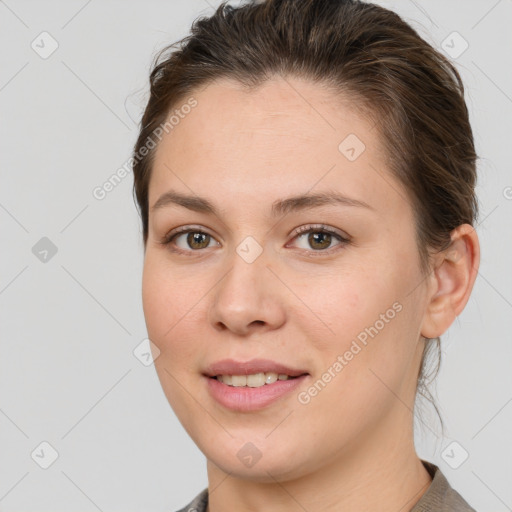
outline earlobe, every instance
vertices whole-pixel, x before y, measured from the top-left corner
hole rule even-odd
[[[447,249],[436,255],[434,268],[430,277],[429,296],[421,331],[422,336],[429,338],[435,338],[442,335],[448,329],[455,319],[463,310],[469,299],[478,271],[480,259],[480,251],[478,237],[474,228],[468,224],[463,224],[454,229],[451,234],[452,243]]]

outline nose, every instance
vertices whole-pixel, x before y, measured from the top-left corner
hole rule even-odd
[[[209,313],[210,321],[214,328],[218,330],[228,330],[240,336],[246,336],[254,332],[262,332],[277,329],[283,325],[286,319],[286,288],[276,276],[276,271],[271,267],[270,262],[264,251],[255,261],[248,263],[235,251],[230,261],[231,265],[228,271],[213,290],[213,298]]]

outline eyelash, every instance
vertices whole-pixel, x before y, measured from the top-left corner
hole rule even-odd
[[[323,224],[316,224],[303,226],[295,231],[293,239],[310,232],[319,233],[326,233],[334,236],[340,243],[335,246],[325,250],[315,250],[307,251],[314,257],[320,256],[331,253],[340,249],[350,243],[350,239],[343,236],[336,231]],[[166,246],[170,246],[175,238],[180,235],[190,233],[198,233],[207,235],[213,238],[213,236],[206,232],[194,226],[187,225],[176,229],[164,236],[160,243]],[[193,256],[193,253],[201,252],[205,249],[189,250],[185,250],[174,247],[170,248],[170,250],[175,253],[181,254],[187,256]]]

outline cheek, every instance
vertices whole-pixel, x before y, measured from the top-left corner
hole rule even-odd
[[[337,375],[336,381],[340,384],[340,392],[350,391],[350,396],[363,395],[370,399],[380,390],[385,391],[385,385],[379,381],[379,377],[393,388],[397,387],[406,372],[416,346],[415,339],[419,321],[413,297],[406,298],[403,292],[403,281],[407,279],[407,271],[403,276],[388,264],[386,273],[375,270],[383,267],[374,263],[365,267],[374,271],[368,272],[363,269],[330,279],[317,281],[322,284],[322,293],[307,292],[304,288],[305,301],[329,329],[322,329],[323,335],[313,332],[307,322],[302,323],[301,330],[308,330],[320,363],[316,369],[318,375],[330,370]]]
[[[144,315],[149,339],[157,346],[160,352],[154,363],[155,368],[163,390],[171,406],[186,428],[196,410],[196,405],[188,393],[183,393],[183,386],[188,387],[191,378],[197,371],[194,365],[198,351],[197,322],[194,318],[195,310],[194,305],[199,301],[191,286],[185,286],[182,278],[176,278],[176,274],[160,260],[148,252],[145,259],[142,282],[142,298]]]
[[[314,323],[316,329],[321,324],[324,335],[310,333],[318,351],[325,354],[341,353],[349,347],[351,341],[371,323],[377,319],[380,312],[384,312],[391,304],[390,300],[389,285],[382,280],[378,282],[374,277],[369,275],[362,270],[353,269],[350,273],[339,269],[330,275],[318,276],[313,280],[316,286],[310,281],[297,293],[312,312],[318,321]],[[301,328],[307,329],[308,322],[305,321]],[[308,317],[311,327],[311,312]]]
[[[142,284],[142,295],[143,309],[149,338],[160,350],[163,356],[175,345],[187,346],[189,351],[193,348],[180,339],[185,340],[187,327],[193,325],[193,318],[195,311],[194,305],[199,301],[197,287],[195,293],[192,284],[187,285],[187,280],[177,275],[175,271],[166,267],[165,263],[147,253],[144,265]],[[185,352],[180,350],[175,352],[181,359]]]

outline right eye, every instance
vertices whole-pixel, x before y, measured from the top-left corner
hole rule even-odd
[[[173,252],[189,255],[193,252],[198,252],[202,249],[210,247],[210,243],[213,242],[218,243],[211,235],[198,229],[193,229],[189,226],[184,226],[167,234],[161,242],[164,245],[169,246],[169,249]]]

